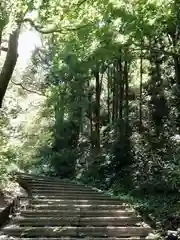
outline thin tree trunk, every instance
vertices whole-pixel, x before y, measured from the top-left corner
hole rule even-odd
[[[120,90],[119,95],[119,120],[122,120],[123,116],[123,107],[124,91],[124,83],[123,79],[122,66],[122,61],[120,56],[119,63],[119,81],[120,87],[119,92]]]
[[[180,61],[178,56],[173,56],[174,61],[175,75],[176,85],[177,89],[176,94],[176,103],[177,111],[176,126],[178,130],[179,135],[180,133]]]
[[[108,117],[108,123],[110,123],[110,69],[108,66],[107,77],[107,103]]]
[[[163,80],[161,76],[161,70],[159,61],[159,57],[157,54],[155,60],[156,68],[156,72],[158,81],[158,85],[160,86],[161,89],[163,82]]]
[[[125,89],[125,131],[126,135],[128,135],[129,127],[129,98],[128,100],[129,96],[128,97],[129,93],[129,88],[128,73],[128,64],[126,60],[125,62],[124,69],[124,73]]]
[[[142,126],[142,87],[143,73],[143,58],[142,53],[142,49],[141,47],[141,51],[140,64],[140,86],[139,91],[140,91],[139,106],[139,115],[140,129]]]
[[[93,134],[93,119],[92,104],[92,93],[90,87],[89,80],[87,85],[88,87],[88,115],[90,126],[90,137],[91,145],[92,149],[94,147]]]
[[[115,83],[115,120],[119,119],[118,118],[119,112],[119,103],[118,99],[119,101],[119,95],[118,97],[119,91],[119,82],[117,78],[118,64],[119,63],[115,63],[114,66],[114,73],[115,77],[114,75]]]
[[[90,110],[89,108],[90,114],[90,135],[91,143],[91,147],[94,147],[93,134],[93,125],[92,112],[92,107],[90,102]]]
[[[110,98],[110,113],[111,119],[110,117],[110,122],[113,123],[113,82],[114,84],[113,77],[113,69],[111,66],[110,70],[109,81],[110,97],[109,100]]]
[[[113,68],[112,72],[113,74],[112,75],[113,89],[112,87],[113,94],[112,109],[112,123],[114,123],[115,119],[116,104],[116,100],[115,102],[116,98],[116,87],[115,72],[114,68],[115,69],[114,65],[113,64]]]
[[[96,137],[96,147],[99,151],[100,147],[100,82],[99,73],[99,69],[97,68],[95,73],[96,85],[96,97],[95,112],[96,118],[95,127],[96,135],[95,133]]]
[[[174,61],[175,75],[176,83],[179,90],[180,88],[180,64],[179,57],[177,56],[173,56]]]
[[[59,92],[58,97],[58,98],[55,105],[54,106],[54,116],[55,120],[54,129],[54,136],[55,140],[54,145],[54,149],[55,151],[59,151],[60,150],[62,146],[61,147],[63,140],[63,136],[61,134],[62,130],[61,127],[63,126],[64,122],[65,105],[65,101],[64,97],[66,92],[66,88],[65,88]]]
[[[2,103],[7,89],[8,85],[13,73],[18,57],[18,43],[19,33],[19,29],[18,27],[15,31],[10,34],[8,46],[8,50],[4,64],[2,70],[0,74],[0,108],[2,107]]]

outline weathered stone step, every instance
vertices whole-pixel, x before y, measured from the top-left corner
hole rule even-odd
[[[46,198],[51,199],[70,199],[68,200],[72,199],[76,200],[80,199],[85,200],[95,200],[93,199],[102,200],[109,200],[114,199],[109,196],[103,195],[98,195],[90,194],[92,195],[81,194],[77,194],[73,195],[69,194],[57,193],[56,195],[51,193],[47,193],[41,194],[32,192],[32,197],[34,197],[40,199],[45,199],[43,198],[48,199]]]
[[[90,191],[79,191],[75,190],[77,191],[71,190],[63,190],[59,189],[61,190],[57,189],[59,190],[55,189],[56,190],[50,189],[52,190],[48,189],[48,190],[46,189],[42,190],[34,189],[33,187],[32,192],[32,193],[36,193],[44,195],[45,194],[54,194],[52,195],[56,194],[54,195],[59,194],[64,194],[69,195],[67,194],[74,195],[72,194],[77,195],[87,195],[102,196],[109,196],[111,195],[106,195],[102,193],[93,191],[94,192]]]
[[[78,210],[74,211],[70,210],[69,211],[65,210],[45,210],[47,211],[39,210],[22,210],[21,213],[22,216],[27,217],[33,217],[38,216],[36,217],[42,216],[40,217],[49,216],[70,216],[75,217],[73,216],[90,217],[96,217],[98,216],[105,217],[109,216],[110,217],[131,216],[135,215],[134,211],[130,211],[116,210],[115,211],[109,210],[104,210],[86,211],[82,211]]]
[[[66,179],[62,179],[58,177],[43,176],[41,175],[42,176],[32,174],[22,173],[17,173],[16,175],[19,179],[28,180],[28,179],[33,180],[37,180],[39,179],[45,181],[49,181],[47,180],[54,181],[59,181],[65,183],[71,183],[71,181]]]
[[[37,180],[33,180],[27,179],[29,180],[21,180],[23,181],[33,185],[41,186],[43,185],[48,186],[52,186],[50,185],[55,186],[67,187],[71,187],[74,188],[72,187],[77,186],[79,188],[83,188],[92,189],[92,187],[91,186],[83,185],[84,184],[68,183],[66,184],[62,182],[54,181],[45,181]]]
[[[32,185],[32,189],[38,191],[50,191],[48,190],[53,191],[57,191],[78,192],[83,193],[81,192],[94,193],[102,193],[104,192],[96,189],[90,188],[83,187],[85,188],[80,187],[82,188],[69,187],[59,186],[49,185],[51,186],[47,185]]]
[[[44,179],[46,180],[38,178],[36,179],[26,178],[24,177],[20,180],[22,181],[26,181],[27,183],[44,184],[49,184],[63,186],[70,186],[74,187],[72,186],[86,187],[88,188],[89,186],[82,184],[70,182],[64,182],[61,180],[50,180]]]
[[[113,199],[105,200],[100,200],[96,199],[95,201],[95,199],[87,200],[80,199],[76,200],[72,199],[53,199],[48,198],[44,199],[29,199],[31,202],[31,204],[44,204],[44,203],[49,205],[50,204],[54,205],[55,203],[55,205],[60,203],[61,204],[72,204],[70,205],[77,204],[83,204],[96,205],[103,204],[110,205],[115,204],[119,204],[123,201]]]
[[[67,195],[69,196],[63,195],[46,195],[32,194],[33,199],[37,199],[41,200],[45,199],[54,200],[62,200],[60,201],[65,200],[63,201],[69,200],[73,200],[77,201],[80,200],[89,201],[96,200],[100,202],[101,201],[112,201],[116,202],[118,200],[113,198],[112,198],[108,196],[101,196],[103,197],[93,196],[94,195],[90,196],[86,195],[79,196],[75,196]]]
[[[41,186],[34,184],[28,184],[28,187],[33,190],[45,190],[49,191],[47,190],[56,191],[68,191],[66,192],[72,191],[77,192],[98,193],[103,193],[102,191],[95,189],[84,187],[79,187],[75,186],[71,187],[67,187],[56,185],[45,185]]]
[[[18,174],[16,175],[18,175],[18,179],[27,180],[31,180],[36,181],[40,180],[45,182],[49,181],[54,182],[60,182],[64,184],[77,184],[84,185],[84,184],[72,181],[68,179],[64,179],[57,177],[44,176],[40,175],[42,176],[37,175],[22,173]]]
[[[89,191],[91,190],[89,190],[84,189],[84,191],[79,191],[75,189],[52,189],[54,188],[49,189],[51,188],[47,189],[46,188],[40,189],[36,188],[32,188],[32,192],[42,194],[46,193],[55,194],[59,193],[68,194],[91,194],[99,196],[104,195],[104,193],[93,190]]]
[[[45,237],[57,237],[68,236],[77,237],[75,236],[84,237],[88,236],[95,237],[107,237],[105,236],[114,237],[125,237],[140,236],[144,237],[148,235],[151,231],[151,228],[147,227],[94,227],[74,227],[70,226],[62,227],[27,227],[29,228],[23,227],[19,227],[15,225],[13,226],[11,225],[3,229],[3,232],[11,236],[22,237],[37,237],[41,236]]]
[[[52,189],[59,190],[64,190],[75,191],[79,191],[96,192],[100,192],[104,193],[102,191],[89,187],[84,187],[76,185],[67,186],[63,186],[59,184],[45,183],[45,184],[29,183],[26,182],[26,185],[31,189],[45,189],[43,190],[49,189],[54,190]]]
[[[121,238],[115,237],[97,237],[99,238],[93,237],[74,237],[76,238],[72,237],[47,237],[49,238],[45,237],[40,237],[26,238],[22,237],[18,238],[19,237],[13,237],[13,239],[12,239],[8,236],[2,236],[1,234],[1,240],[147,240],[145,237],[119,237]],[[153,239],[149,238],[147,239],[149,240],[153,240],[155,239],[151,238]]]
[[[116,210],[116,209],[120,210],[124,210],[128,208],[128,206],[122,204],[116,205],[106,205],[98,204],[100,205],[77,204],[72,205],[70,204],[58,204],[54,205],[48,204],[40,204],[42,205],[35,204],[37,205],[32,205],[28,207],[35,209],[52,210],[71,210],[75,209],[88,210]]]
[[[21,226],[63,226],[67,225],[74,226],[128,226],[140,226],[140,222],[141,218],[139,217],[90,217],[80,217],[82,218],[76,217],[46,217],[36,218],[38,217],[30,218],[25,218],[21,217],[15,219],[14,222],[15,223]]]
[[[25,184],[33,187],[41,187],[42,184],[44,187],[48,187],[50,186],[55,188],[56,187],[70,189],[78,189],[91,190],[94,188],[90,187],[81,185],[71,184],[64,184],[53,182],[55,183],[51,182],[42,182],[42,183],[38,181],[24,181],[27,183]]]

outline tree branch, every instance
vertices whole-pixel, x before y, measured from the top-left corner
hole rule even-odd
[[[77,27],[65,26],[64,26],[62,30],[62,28],[58,29],[56,25],[51,26],[46,28],[41,27],[40,25],[36,25],[32,19],[26,18],[22,21],[29,23],[33,28],[34,26],[34,29],[40,33],[44,34],[57,33],[64,33],[64,34],[68,32],[66,31],[76,31],[78,30],[92,25],[92,23],[87,24],[78,26]]]
[[[76,4],[76,7],[79,7],[87,1],[88,0],[84,0],[80,1],[80,2]]]
[[[0,52],[1,51],[7,52],[8,51],[8,47],[5,47],[1,46],[0,48]]]
[[[126,45],[121,45],[121,48],[124,49],[134,51],[139,51],[143,50],[150,51],[158,52],[165,55],[170,56],[175,56],[180,57],[180,53],[179,53],[172,51],[167,51],[162,49],[156,48],[153,47],[149,45],[145,45],[141,46],[136,43],[132,42],[130,44]],[[107,42],[104,40],[100,42],[100,44],[105,43]],[[136,47],[132,47],[133,44]]]
[[[28,89],[21,84],[23,83],[17,83],[12,80],[10,81],[15,85],[20,86],[23,90],[33,93],[37,94],[41,96],[45,96],[45,95],[36,91]]]
[[[165,55],[170,56],[175,56],[180,57],[180,54],[178,53],[177,53],[170,51],[162,50],[164,49],[153,48],[149,46],[142,46],[143,50],[151,51],[158,52]],[[132,48],[133,51],[139,51],[142,49],[138,48]]]

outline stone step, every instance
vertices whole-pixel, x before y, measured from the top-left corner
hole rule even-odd
[[[122,203],[122,201],[113,199],[105,200],[92,199],[90,200],[80,199],[76,200],[72,199],[53,199],[47,198],[45,199],[29,199],[32,205],[37,204],[45,204],[43,203],[50,205],[50,204],[54,205],[59,204],[72,204],[70,205],[77,204],[81,204],[96,205],[103,204],[107,205],[118,204],[118,205]]]
[[[66,179],[62,179],[58,177],[43,176],[41,175],[42,176],[32,174],[22,173],[18,173],[16,174],[18,177],[18,179],[29,180],[27,179],[36,180],[40,180],[38,179],[45,181],[49,181],[47,180],[54,181],[59,181],[65,183],[71,183],[71,181]]]
[[[100,205],[77,204],[72,205],[70,204],[58,204],[54,205],[48,204],[40,204],[42,205],[35,204],[37,205],[32,205],[28,207],[35,209],[52,210],[71,210],[75,209],[88,210],[120,210],[124,210],[128,208],[128,206],[122,204],[116,205],[106,205],[98,204]]]
[[[41,194],[36,193],[32,192],[32,197],[40,199],[45,199],[43,198],[48,199],[46,198],[51,199],[67,199],[71,200],[69,199],[76,200],[80,199],[83,200],[96,200],[94,199],[101,200],[109,200],[114,199],[109,196],[103,195],[98,195],[100,196],[92,194],[91,195],[79,194],[72,195],[70,194],[65,194],[57,193],[56,195],[51,193]]]
[[[4,235],[3,237],[1,234],[1,240],[147,240],[145,237],[119,237],[121,238],[115,237],[97,237],[99,238],[93,237],[82,237],[84,238],[78,237],[56,237],[58,238],[52,237],[35,237],[31,238],[27,237],[29,238],[19,237],[21,238],[16,237],[10,238],[11,237]],[[153,240],[155,239],[151,238],[153,239],[149,238],[147,239],[149,240]]]
[[[131,216],[135,215],[134,211],[130,211],[116,210],[115,211],[109,210],[102,210],[86,211],[82,211],[78,210],[74,211],[70,210],[69,211],[65,210],[45,210],[47,211],[41,210],[22,210],[21,213],[22,216],[27,217],[36,217],[42,216],[40,217],[49,216],[60,216],[64,217],[66,216],[75,217],[73,216],[79,217],[77,216],[86,217],[99,217],[97,216],[104,217],[118,217],[127,216]]]
[[[97,189],[93,189],[91,188],[87,189],[86,187],[84,188],[67,187],[57,186],[51,185],[53,186],[46,185],[48,186],[44,185],[42,186],[36,185],[32,185],[32,190],[39,191],[51,191],[55,192],[54,191],[72,192],[76,192],[83,193],[81,192],[90,193],[101,193],[101,194],[104,192]]]
[[[90,186],[88,186],[81,184],[82,185],[73,183],[64,184],[60,182],[56,182],[44,181],[26,180],[21,180],[31,185],[36,186],[34,185],[39,186],[54,186],[65,187],[69,188],[68,187],[74,188],[75,187],[80,188],[84,189],[82,188],[89,189],[94,189]]]
[[[56,178],[61,179],[59,177],[51,176],[42,175],[40,176],[36,174],[31,173],[17,172],[16,171],[16,176],[19,177],[24,178],[22,177],[26,177],[29,178],[27,177],[32,178],[40,178],[38,177],[43,178],[45,178],[50,179],[48,178],[53,179],[58,179]]]
[[[45,182],[49,181],[54,182],[59,182],[65,184],[77,184],[84,185],[84,184],[76,182],[74,182],[68,179],[64,179],[57,177],[42,176],[30,174],[23,173],[25,174],[16,174],[18,175],[18,179],[25,180],[31,180],[36,181],[40,180]]]
[[[57,196],[51,195],[53,196],[49,195],[40,195],[34,194],[33,193],[32,198],[37,200],[37,199],[41,200],[42,199],[57,200],[65,200],[63,201],[70,200],[77,200],[75,201],[82,200],[89,201],[93,200],[104,201],[110,201],[115,199],[110,199],[112,198],[101,196],[103,197],[89,196],[72,196],[56,195]]]
[[[60,227],[19,227],[15,225],[8,225],[10,226],[3,228],[3,233],[10,235],[8,236],[23,237],[41,237],[39,236],[48,237],[60,237],[64,236],[81,237],[91,236],[92,237],[125,237],[140,236],[144,237],[148,235],[151,231],[151,227],[97,227],[71,227],[73,226]]]
[[[29,183],[42,184],[49,184],[63,186],[70,186],[85,187],[90,188],[89,186],[82,184],[70,182],[64,182],[61,180],[50,180],[44,179],[46,180],[39,178],[40,179],[36,178],[38,179],[26,178],[25,177],[19,180]]]
[[[68,187],[56,185],[45,185],[41,186],[36,184],[28,184],[28,187],[33,190],[49,190],[53,191],[51,190],[58,191],[67,191],[82,192],[99,193],[103,193],[102,191],[95,189],[84,187],[76,187],[74,186]]]
[[[71,182],[70,182],[66,184],[65,184],[62,182],[55,181],[53,182],[43,181],[27,180],[27,182],[32,183],[30,184],[38,186],[40,187],[47,186],[47,187],[52,185],[53,186],[60,186],[64,188],[67,187],[72,187],[77,186],[78,188],[82,188],[98,190],[97,189],[96,187],[93,187],[89,185],[82,184],[78,184]],[[21,180],[24,182],[25,182],[25,180]]]
[[[52,190],[48,189],[41,190],[35,189],[33,188],[31,192],[34,193],[43,194],[41,195],[48,194],[64,194],[68,195],[69,194],[74,195],[72,194],[77,195],[89,195],[102,196],[106,196],[111,197],[110,195],[106,195],[103,193],[92,191],[85,191],[65,190],[57,189],[59,190],[55,189],[56,190],[50,189]]]
[[[94,189],[90,187],[83,187],[79,186],[81,187],[75,185],[71,186],[63,186],[59,184],[51,184],[53,183],[47,184],[49,183],[45,184],[41,185],[42,184],[32,183],[26,183],[27,186],[31,189],[45,189],[43,190],[49,189],[54,190],[52,189],[59,190],[63,190],[67,191],[65,190],[74,191],[79,191],[96,192],[102,192],[102,193],[104,192],[96,189]]]
[[[43,182],[39,181],[26,181],[33,186],[41,187],[43,186],[48,187],[52,186],[53,187],[71,188],[75,190],[77,186],[77,189],[83,189],[96,190],[96,188],[93,188],[93,187],[81,184],[77,184],[73,183],[64,184],[60,182],[53,182],[45,181],[47,182],[41,181]]]
[[[140,226],[140,222],[141,218],[139,217],[80,217],[82,218],[76,217],[46,217],[36,218],[38,217],[30,218],[25,218],[22,217],[14,219],[14,223],[21,226],[68,226],[66,225],[75,226],[128,226]]]
[[[86,190],[86,189],[83,191],[79,191],[75,189],[51,189],[53,188],[49,189],[51,188],[47,189],[46,188],[40,189],[36,188],[32,188],[32,190],[31,191],[35,193],[43,194],[45,193],[56,194],[60,193],[65,194],[82,194],[80,195],[85,194],[91,194],[99,196],[104,195],[104,193],[93,190],[89,191],[91,190]],[[109,194],[108,196],[110,196]]]

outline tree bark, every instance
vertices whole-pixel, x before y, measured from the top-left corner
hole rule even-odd
[[[107,103],[108,117],[108,123],[110,123],[110,71],[111,71],[109,67],[108,66],[107,77]]]
[[[125,90],[125,130],[126,136],[128,136],[129,130],[129,99],[127,98],[129,98],[128,94],[129,96],[129,83],[128,79],[129,81],[128,76],[128,63],[129,62],[125,61],[124,70],[124,74]]]
[[[139,101],[139,115],[140,129],[142,126],[142,87],[143,73],[143,58],[142,53],[142,49],[141,47],[141,51],[140,64],[140,79],[139,94],[140,94]]]
[[[177,56],[173,56],[174,63],[175,73],[176,84],[178,88],[179,90],[180,88],[180,64],[179,57]]]
[[[118,66],[119,72],[119,86],[120,84],[119,93],[119,120],[122,120],[123,116],[123,107],[124,91],[124,83],[123,79],[122,64],[122,60],[120,55],[120,58],[118,62],[119,64],[119,68]]]
[[[114,67],[114,73],[115,77],[114,75],[115,85],[115,120],[117,121],[119,113],[119,103],[118,99],[119,101],[119,95],[118,97],[119,91],[119,82],[117,76],[118,66],[117,62],[115,62]]]
[[[19,32],[20,28],[18,27],[17,29],[10,34],[8,45],[8,50],[4,64],[0,74],[0,108],[2,107],[2,103],[7,89],[8,85],[13,73],[18,57],[18,44]]]
[[[95,123],[96,139],[96,148],[99,149],[100,149],[100,86],[99,71],[98,66],[95,73],[96,85],[96,98],[95,111],[96,119]]]
[[[112,85],[113,85],[112,89],[113,93],[112,108],[112,123],[114,123],[115,119],[116,105],[116,100],[115,102],[116,98],[116,87],[115,72],[115,67],[113,64],[112,77]]]
[[[87,113],[90,125],[90,137],[91,145],[92,149],[94,147],[93,134],[93,116],[92,101],[92,97],[93,93],[91,87],[90,89],[90,84],[89,79],[87,83],[88,93],[88,109]]]

